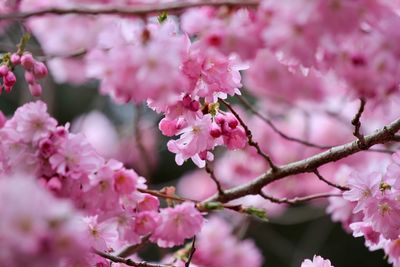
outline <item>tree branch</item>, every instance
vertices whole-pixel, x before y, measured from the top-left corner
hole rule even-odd
[[[147,5],[140,5],[133,7],[118,7],[98,9],[86,8],[74,8],[66,9],[54,8],[44,9],[36,11],[5,14],[0,14],[0,20],[21,20],[33,17],[37,17],[47,15],[66,15],[70,14],[83,15],[110,15],[143,16],[163,12],[178,12],[190,8],[206,6],[212,6],[217,7],[221,6],[238,7],[257,7],[260,1],[254,0],[203,0],[201,1],[176,1],[168,3],[164,3]]]
[[[258,194],[264,186],[274,181],[293,175],[302,173],[313,172],[318,168],[328,163],[340,160],[363,150],[360,148],[358,140],[342,145],[333,147],[328,150],[299,161],[294,162],[281,166],[275,171],[270,170],[249,183],[228,190],[224,190],[225,194],[222,196],[215,195],[204,202],[213,201],[227,202],[248,195],[254,195]],[[400,118],[369,135],[365,136],[365,144],[367,149],[376,144],[383,144],[387,142],[395,140],[395,135],[400,129]]]
[[[210,162],[206,161],[205,169],[208,174],[209,174],[211,178],[214,182],[216,185],[218,192],[220,195],[224,195],[224,192],[222,187],[220,183],[216,177],[214,173],[214,172],[209,165],[209,163]]]
[[[351,189],[346,186],[343,186],[335,184],[326,179],[321,175],[317,169],[314,172],[315,175],[322,181],[330,186],[334,187],[342,191],[347,191]]]
[[[98,255],[115,263],[122,263],[129,266],[140,267],[176,267],[173,265],[169,265],[153,263],[143,262],[145,261],[140,262],[136,262],[130,259],[127,259],[109,254],[104,252],[93,249],[93,252]]]
[[[225,101],[221,99],[219,100],[229,109],[239,122],[244,129],[248,139],[248,144],[256,149],[257,153],[263,157],[268,163],[270,167],[272,172],[276,171],[278,167],[275,165],[270,157],[262,151],[258,144],[258,143],[253,140],[253,136],[251,131],[239,115],[233,108],[230,104]]]
[[[353,135],[357,138],[358,138],[360,148],[364,148],[365,144],[364,135],[360,133],[361,128],[361,124],[360,119],[365,107],[366,102],[365,99],[361,98],[360,99],[360,106],[358,111],[354,117],[351,122],[354,127]]]
[[[194,236],[193,239],[190,251],[189,252],[188,258],[185,264],[185,267],[190,267],[190,264],[192,260],[194,254],[196,250],[195,244],[196,240],[196,236]]]
[[[276,198],[272,196],[267,195],[262,191],[261,190],[259,195],[268,200],[274,203],[283,204],[295,205],[300,203],[305,202],[316,199],[332,197],[341,197],[342,195],[343,194],[338,194],[326,193],[316,194],[303,197],[296,197],[292,199],[282,198]]]
[[[272,121],[272,120],[262,114],[252,107],[250,103],[242,97],[238,95],[238,98],[243,105],[248,109],[256,116],[258,117],[271,127],[272,130],[278,134],[278,135],[287,140],[299,143],[306,146],[322,149],[328,149],[332,147],[330,146],[325,146],[312,143],[295,137],[289,136],[280,130],[278,128]]]

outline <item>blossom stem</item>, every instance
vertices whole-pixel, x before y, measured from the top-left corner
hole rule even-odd
[[[104,252],[93,249],[93,252],[98,255],[115,263],[122,263],[129,266],[140,267],[176,267],[173,265],[169,265],[153,263],[149,263],[144,261],[140,262],[132,261],[134,260],[124,258],[117,256],[112,255]]]
[[[262,151],[258,144],[258,143],[253,140],[253,136],[251,131],[249,128],[239,115],[229,103],[221,99],[219,100],[229,109],[239,122],[244,129],[248,139],[248,144],[256,149],[257,153],[263,157],[268,163],[270,167],[272,172],[274,172],[278,170],[278,166],[275,165],[270,157]]]
[[[207,160],[205,167],[206,172],[210,175],[211,178],[215,183],[217,187],[218,192],[220,195],[224,195],[224,192],[222,186],[216,177],[214,172],[209,165],[209,163]]]
[[[296,197],[291,199],[283,198],[276,198],[272,196],[266,195],[264,192],[260,191],[260,196],[274,203],[294,205],[309,201],[316,199],[326,198],[331,197],[342,197],[342,194],[338,194],[326,193],[316,194],[303,197]]]

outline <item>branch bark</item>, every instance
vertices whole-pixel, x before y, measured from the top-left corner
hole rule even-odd
[[[354,141],[343,145],[333,147],[328,150],[299,161],[280,166],[274,171],[270,170],[249,183],[224,191],[225,195],[215,195],[204,201],[218,201],[226,203],[227,202],[248,195],[254,195],[258,194],[264,186],[274,181],[293,175],[304,173],[313,172],[319,167],[331,162],[334,162],[347,157],[363,150],[359,145],[359,140]],[[377,144],[383,144],[387,142],[395,140],[395,135],[400,129],[400,118],[378,130],[371,134],[364,137],[365,141],[365,150]]]
[[[141,262],[137,262],[130,259],[128,259],[116,256],[100,251],[93,249],[93,252],[98,255],[115,263],[122,263],[128,266],[141,267],[177,267],[173,265],[158,264],[156,263]]]
[[[274,203],[294,205],[313,200],[318,199],[332,197],[340,197],[343,195],[341,194],[323,193],[319,194],[311,195],[303,197],[296,197],[291,199],[285,198],[276,198],[272,196],[270,196],[266,194],[262,191],[260,191],[260,196]]]
[[[72,8],[68,9],[52,8],[35,11],[4,14],[0,15],[0,20],[20,20],[47,15],[66,15],[70,14],[83,15],[113,15],[136,16],[143,16],[163,12],[178,12],[190,8],[205,6],[212,6],[217,7],[221,6],[238,7],[257,7],[260,1],[256,0],[209,0],[195,1],[176,1],[169,3],[145,5],[142,5],[134,7],[118,7],[98,9],[88,8]]]

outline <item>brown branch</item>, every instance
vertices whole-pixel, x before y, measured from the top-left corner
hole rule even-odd
[[[273,131],[283,138],[289,141],[295,142],[301,144],[305,146],[321,149],[329,149],[333,147],[334,146],[320,145],[316,144],[305,140],[290,136],[281,131],[273,122],[273,121],[253,108],[251,104],[244,98],[241,96],[237,96],[237,97],[242,104],[252,113],[270,126]],[[366,150],[366,152],[375,152],[389,154],[393,154],[395,151],[388,149],[368,149],[370,150]],[[393,141],[399,141],[400,143],[400,135],[397,140],[394,139]],[[332,113],[327,113],[328,115],[333,116]]]
[[[333,147],[328,150],[299,161],[294,162],[281,166],[275,171],[271,170],[263,174],[251,182],[245,184],[225,191],[225,195],[221,196],[215,195],[204,201],[206,202],[213,201],[227,202],[248,195],[255,195],[259,193],[262,187],[274,181],[293,175],[302,173],[313,172],[318,168],[328,163],[334,162],[347,157],[363,150],[358,145],[358,140],[346,144]],[[369,135],[365,136],[365,143],[367,148],[377,144],[383,144],[387,142],[393,141],[395,135],[400,129],[400,118]]]
[[[188,259],[185,264],[185,267],[190,267],[190,264],[192,260],[194,254],[196,250],[195,245],[196,240],[196,236],[194,236],[193,239],[190,252],[189,253]]]
[[[360,106],[358,111],[354,117],[351,122],[354,127],[353,135],[358,138],[359,144],[360,147],[363,148],[365,147],[365,144],[364,135],[360,133],[361,128],[361,124],[360,120],[361,116],[364,111],[366,102],[365,99],[361,98],[360,99]]]
[[[272,171],[275,172],[278,168],[273,162],[271,158],[266,154],[262,151],[258,144],[258,143],[253,140],[253,136],[251,131],[246,124],[241,118],[239,115],[233,108],[229,103],[221,99],[219,100],[229,109],[239,122],[244,129],[247,137],[248,139],[248,144],[256,149],[257,153],[263,157],[268,163]]]
[[[215,182],[218,192],[220,195],[224,195],[224,192],[222,187],[220,183],[216,177],[214,172],[209,165],[209,163],[210,162],[206,161],[205,169],[208,174],[210,175],[211,179]]]
[[[140,267],[177,267],[173,265],[160,264],[154,263],[149,263],[144,261],[140,262],[133,261],[133,260],[120,257],[109,254],[95,249],[93,249],[93,253],[97,254],[98,255],[115,263],[122,263],[129,266]]]
[[[125,258],[130,256],[142,249],[147,243],[150,237],[150,235],[143,237],[140,243],[138,244],[128,246],[119,252],[117,255],[119,257]]]
[[[350,190],[350,188],[346,186],[336,185],[338,184],[333,183],[326,179],[321,175],[317,169],[315,171],[314,169],[314,174],[322,181],[330,186],[334,187],[342,191],[346,191]]]
[[[205,0],[201,1],[176,1],[168,3],[163,3],[147,5],[140,5],[133,7],[118,7],[97,9],[89,8],[72,8],[68,9],[52,8],[28,12],[23,12],[4,14],[0,15],[0,20],[21,20],[33,17],[37,17],[47,15],[66,15],[70,14],[81,15],[109,15],[132,16],[141,16],[141,17],[157,13],[166,12],[172,13],[181,11],[190,8],[206,6],[211,6],[218,7],[222,6],[237,7],[248,7],[253,8],[258,7],[259,1],[255,0]]]
[[[139,188],[138,191],[142,193],[146,193],[160,198],[173,200],[179,202],[185,202],[187,201],[197,203],[199,202],[191,199],[185,198],[179,197],[181,196],[176,196],[168,195],[156,190],[144,189]]]
[[[260,191],[259,195],[268,200],[274,203],[294,205],[309,201],[316,199],[332,197],[342,197],[342,194],[338,194],[326,193],[316,194],[303,197],[296,197],[291,199],[285,198],[276,198],[272,196],[267,195],[262,191]]]
[[[325,146],[316,144],[294,137],[290,136],[286,134],[280,130],[278,128],[272,121],[272,120],[262,114],[253,108],[249,102],[239,95],[238,98],[243,105],[251,111],[251,112],[262,120],[270,126],[272,130],[278,134],[278,135],[287,140],[299,143],[306,146],[322,149],[328,149],[332,147],[333,146]]]

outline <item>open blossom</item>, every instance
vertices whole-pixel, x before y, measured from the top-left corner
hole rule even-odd
[[[365,206],[364,212],[365,216],[364,220],[370,223],[373,229],[374,230],[380,233],[387,239],[393,239],[397,238],[400,234],[400,204],[398,200],[393,196],[388,196],[376,197],[369,200]]]
[[[60,146],[56,153],[51,156],[49,160],[53,168],[57,170],[60,175],[67,175],[72,177],[76,179],[85,174],[88,175],[95,171],[101,166],[103,161],[101,157],[97,153],[91,145],[80,135],[76,135],[70,134],[64,141]]]
[[[100,223],[96,215],[92,217],[86,217],[82,219],[85,224],[86,228],[86,237],[89,241],[89,243],[93,247],[99,250],[105,251],[117,242],[118,237],[118,233],[116,227],[117,226],[114,222],[110,221],[104,221]]]
[[[23,141],[29,143],[36,144],[40,139],[45,138],[49,136],[51,131],[55,130],[57,123],[55,119],[51,118],[47,112],[47,106],[41,101],[29,103],[20,108],[16,111],[12,120],[9,120],[7,125],[12,124],[9,126],[13,127]]]
[[[172,207],[166,208],[161,210],[160,215],[160,223],[158,227],[152,235],[150,239],[156,241],[159,246],[164,247],[170,247],[183,244],[186,238],[190,238],[197,234],[201,229],[203,222],[203,218],[200,212],[195,208],[194,203],[186,202],[175,206],[176,207],[170,208]]]
[[[210,138],[209,132],[211,128],[211,116],[212,115],[208,114],[203,116],[203,117],[191,122],[187,127],[178,132],[182,136],[177,140],[173,140],[169,141],[167,145],[170,152],[176,153],[175,161],[178,165],[182,165],[184,161],[190,158],[193,158],[200,153],[212,149],[215,145],[215,141]]]
[[[304,260],[301,265],[301,267],[334,267],[330,264],[332,263],[328,260],[326,260],[319,256],[314,255],[313,259],[312,261],[308,259]]]
[[[204,98],[207,102],[212,103],[216,101],[218,97],[223,99],[230,95],[240,94],[239,88],[241,87],[241,76],[239,71],[246,69],[246,67],[236,62],[234,57],[227,57],[216,50],[210,48],[206,50],[199,48],[193,43],[189,57],[184,63],[183,67],[183,71],[189,79],[191,83],[191,93],[200,97]]]
[[[357,201],[357,205],[354,210],[354,212],[360,211],[366,206],[367,200],[378,192],[379,192],[379,185],[381,181],[381,175],[375,172],[365,176],[355,173],[354,172],[348,182],[350,189],[349,191],[344,192],[343,196],[346,200],[353,201]]]

